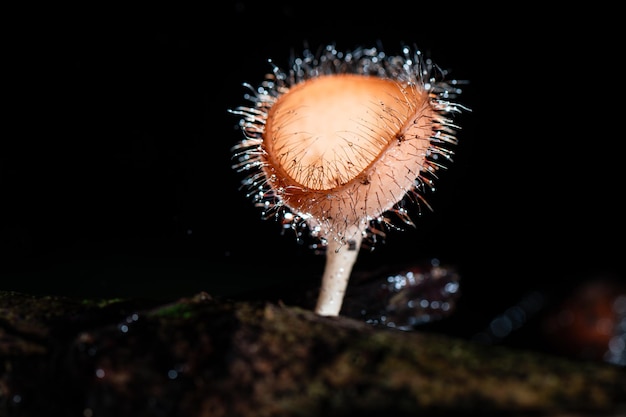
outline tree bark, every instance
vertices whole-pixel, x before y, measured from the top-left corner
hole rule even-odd
[[[80,300],[0,291],[0,415],[26,417],[47,415],[104,416],[336,416],[495,415],[518,416],[626,416],[626,375],[624,367],[595,362],[579,361],[497,346],[484,346],[442,335],[377,327],[346,317],[323,317],[309,310],[267,302],[236,301],[211,297],[205,293],[169,302],[150,300]]]

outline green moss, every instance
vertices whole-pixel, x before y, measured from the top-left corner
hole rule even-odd
[[[165,318],[182,319],[191,319],[194,315],[194,306],[189,304],[177,303],[173,304],[166,305],[150,312],[148,316]]]

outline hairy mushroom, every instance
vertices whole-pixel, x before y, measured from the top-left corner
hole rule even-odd
[[[247,173],[242,185],[266,217],[277,217],[296,230],[306,230],[325,249],[326,263],[315,312],[321,315],[334,316],[339,315],[351,272],[364,241],[374,242],[390,221],[386,214],[392,212],[405,223],[413,224],[403,202],[409,200],[424,202],[423,192],[427,187],[432,188],[436,173],[453,155],[451,148],[457,141],[451,115],[462,111],[464,107],[452,101],[461,91],[457,80],[445,81],[445,74],[418,50],[405,47],[401,56],[388,56],[377,48],[360,48],[342,53],[330,44],[315,54],[306,49],[301,57],[293,59],[291,68],[287,72],[275,65],[257,89],[246,83],[251,92],[245,96],[250,104],[229,111],[239,117],[243,138],[233,149],[236,170]]]

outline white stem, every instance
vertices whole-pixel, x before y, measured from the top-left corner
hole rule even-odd
[[[359,252],[363,236],[362,230],[355,226],[347,230],[345,235],[346,239],[339,240],[331,239],[326,249],[326,263],[322,279],[322,283],[315,310],[317,314],[325,316],[338,316],[342,305],[345,293],[351,273]]]

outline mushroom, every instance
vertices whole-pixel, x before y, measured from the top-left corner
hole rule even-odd
[[[308,49],[293,61],[287,72],[272,63],[273,70],[257,88],[244,84],[251,92],[244,97],[251,103],[228,111],[238,116],[243,138],[233,147],[234,169],[246,174],[243,186],[266,218],[275,217],[299,232],[311,235],[324,250],[326,262],[315,312],[326,317],[339,315],[351,272],[364,242],[372,246],[392,223],[389,214],[394,212],[404,224],[414,225],[405,204],[410,200],[426,204],[423,194],[426,187],[432,188],[436,172],[452,159],[456,128],[450,115],[463,111],[464,107],[452,101],[461,91],[457,80],[445,81],[446,72],[439,69],[416,48],[404,47],[401,56],[388,56],[378,48],[360,48],[342,53],[330,44],[315,54]]]

